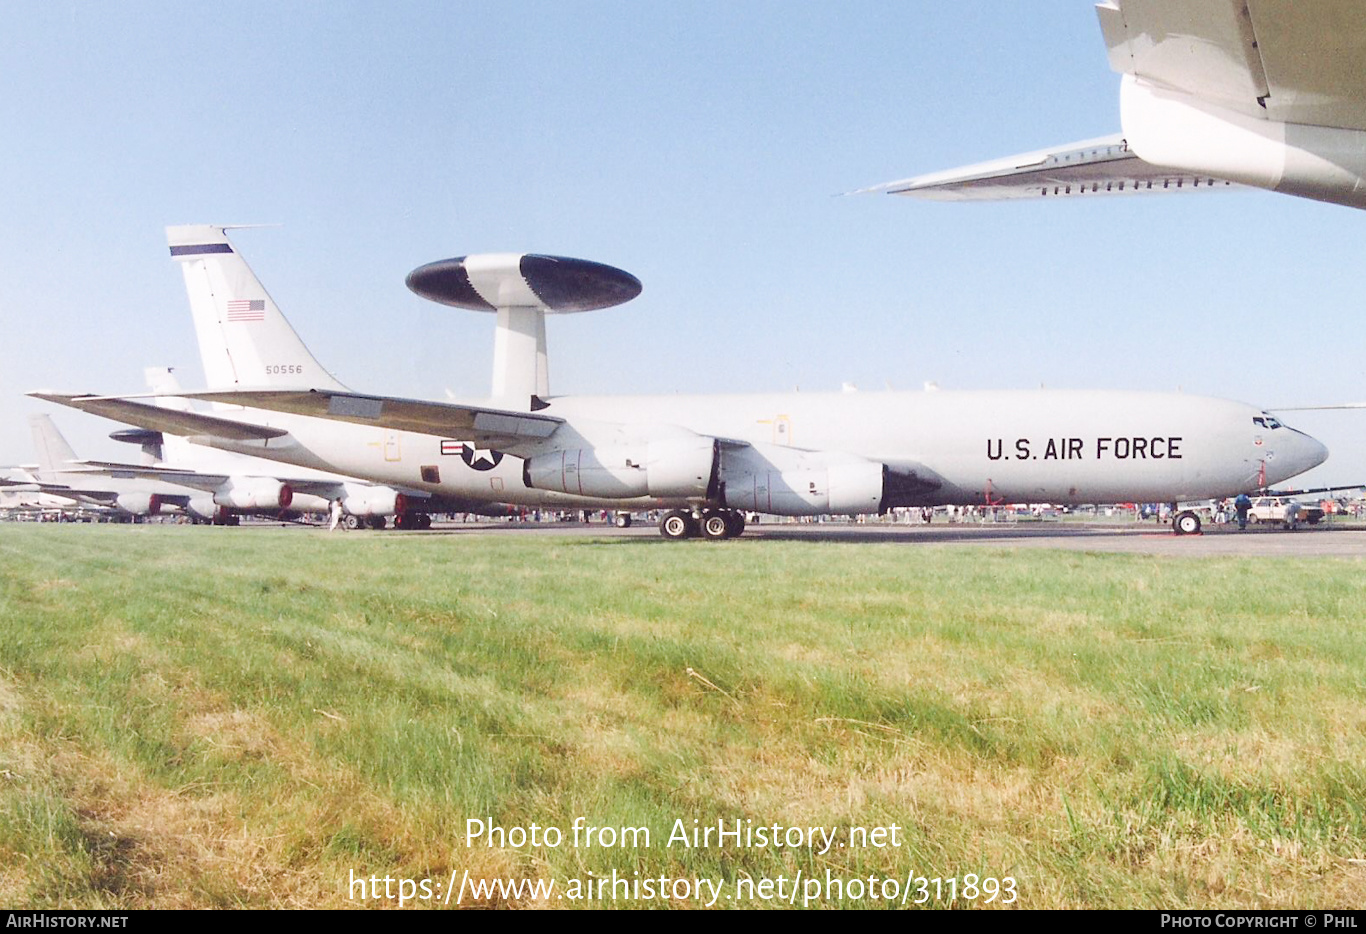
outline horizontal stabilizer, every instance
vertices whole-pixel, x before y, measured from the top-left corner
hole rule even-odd
[[[248,407],[445,437],[454,437],[511,451],[511,446],[519,442],[537,442],[549,438],[563,422],[559,417],[448,403],[344,393],[325,390],[296,391],[278,390],[234,391],[193,393],[187,397]]]
[[[158,430],[178,435],[203,435],[241,441],[266,440],[285,436],[289,432],[283,429],[272,428],[191,412],[176,411],[124,398],[84,394],[70,395],[31,391],[28,395],[143,428]]]
[[[896,194],[941,201],[998,200],[1046,197],[1146,194],[1181,191],[1201,191],[1242,187],[1226,180],[1156,166],[1142,160],[1130,150],[1122,135],[1114,135],[904,179],[856,192]]]

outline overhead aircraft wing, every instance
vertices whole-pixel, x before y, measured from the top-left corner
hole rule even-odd
[[[128,424],[178,435],[206,435],[241,441],[274,439],[288,434],[287,430],[256,425],[193,412],[178,411],[121,397],[113,397],[84,394],[69,395],[44,392],[29,392],[30,396],[85,411]]]
[[[1113,70],[1257,118],[1296,124],[1366,130],[1366,72],[1360,65],[1366,53],[1366,15],[1360,0],[1188,0],[1109,0],[1096,6]]]
[[[1343,410],[1359,409],[1366,408],[1366,402],[1354,402],[1304,406],[1268,406],[1267,411],[1275,412],[1300,411]]]
[[[1366,207],[1366,146],[1360,137],[1366,126],[1366,11],[1364,0],[1103,0],[1096,8],[1112,69],[1122,75],[1120,99],[1122,134],[906,179],[864,190],[942,200],[995,200],[1049,196],[1194,191],[1250,186],[1360,208]]]
[[[515,454],[518,444],[546,441],[563,423],[563,419],[547,415],[448,403],[377,396],[327,390],[237,390],[190,393],[186,397],[391,429],[460,439],[485,445]]]
[[[942,201],[996,200],[1073,196],[1125,195],[1222,189],[1242,187],[1226,180],[1150,165],[1131,151],[1121,133],[914,177],[869,188],[855,193],[886,193]]]

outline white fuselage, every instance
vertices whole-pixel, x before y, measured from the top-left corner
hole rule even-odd
[[[629,447],[682,431],[749,444],[781,461],[786,452],[859,459],[912,469],[924,484],[902,504],[974,504],[1008,502],[1079,503],[1188,500],[1231,495],[1281,481],[1321,463],[1327,452],[1314,438],[1264,420],[1265,413],[1242,403],[1176,393],[1038,390],[1034,391],[952,391],[636,397],[554,397],[543,413],[567,420],[545,449]],[[683,505],[674,499],[581,497],[525,485],[521,458],[476,450],[456,439],[252,410],[217,413],[289,430],[290,435],[263,443],[197,438],[201,443],[386,483],[447,494],[527,505],[617,507]]]

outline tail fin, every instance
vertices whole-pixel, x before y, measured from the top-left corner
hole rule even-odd
[[[188,399],[174,397],[183,390],[172,367],[145,367],[144,380],[150,390],[158,395],[156,402],[158,406],[177,411],[191,411],[193,407]],[[178,466],[191,466],[203,459],[202,449],[192,444],[183,437],[172,434],[163,434],[161,462]]]
[[[251,388],[319,388],[345,390],[313,357],[249,267],[234,249],[220,225],[168,226],[167,233],[171,256],[182,266],[208,389]]]
[[[78,459],[75,452],[56,427],[49,416],[45,414],[30,415],[30,423],[33,441],[39,461],[40,471],[44,473],[58,473],[72,469],[68,462]]]

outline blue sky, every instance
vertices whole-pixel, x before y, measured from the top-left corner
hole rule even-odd
[[[1182,390],[1271,406],[1366,400],[1366,336],[1360,319],[1362,212],[1263,193],[1059,203],[936,204],[842,192],[931,170],[1118,131],[1118,91],[1090,2],[613,4],[609,3],[0,3],[0,308],[6,352],[0,375],[0,464],[32,461],[26,415],[47,410],[83,455],[126,458],[136,452],[106,439],[114,424],[20,397],[23,390],[138,391],[143,365],[177,365],[186,386],[203,382],[180,276],[166,250],[163,227],[183,223],[279,223],[283,227],[239,232],[234,241],[320,360],[354,389],[431,397],[488,390],[492,318],[425,303],[402,285],[407,271],[429,261],[473,252],[524,251],[583,257],[625,268],[645,283],[642,297],[620,308],[550,321],[551,383],[554,393],[816,390],[851,382],[863,389],[1068,387]],[[1289,416],[1335,452],[1310,481],[1366,482],[1366,411]]]

